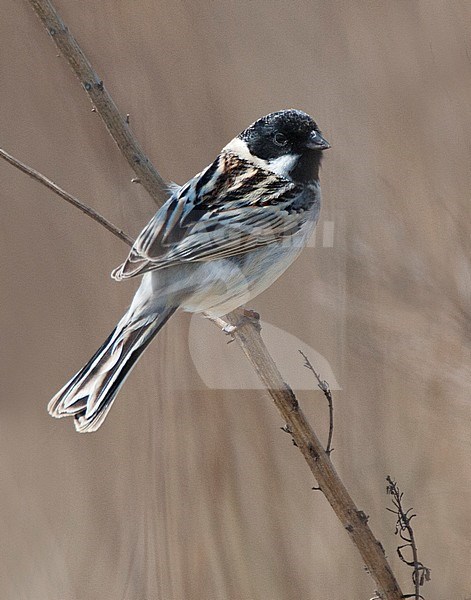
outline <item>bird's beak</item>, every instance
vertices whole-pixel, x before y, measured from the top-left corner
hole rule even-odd
[[[309,139],[306,145],[306,147],[310,149],[323,150],[329,149],[331,146],[327,141],[320,133],[316,131],[312,131],[310,135]]]

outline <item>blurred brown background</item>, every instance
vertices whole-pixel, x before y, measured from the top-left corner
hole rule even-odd
[[[471,2],[428,1],[162,2],[104,0],[100,2],[61,0],[55,4],[101,76],[123,113],[130,113],[133,130],[162,174],[181,183],[208,164],[231,137],[259,116],[279,108],[298,107],[314,115],[332,145],[321,172],[325,203],[316,238],[289,272],[251,305],[277,333],[268,340],[287,379],[298,389],[303,407],[324,436],[328,428],[325,400],[306,376],[296,352],[297,341],[336,382],[334,463],[386,549],[406,593],[412,591],[409,572],[396,560],[393,516],[386,512],[385,475],[395,476],[417,512],[416,530],[421,560],[432,569],[432,581],[423,592],[428,600],[471,598],[470,269]],[[0,597],[4,600],[275,600],[371,598],[374,584],[322,495],[310,490],[314,483],[298,451],[293,447],[268,396],[259,389],[235,389],[246,376],[241,365],[232,385],[226,375],[239,348],[226,343],[211,324],[179,313],[158,337],[124,387],[103,428],[93,435],[78,435],[69,420],[55,421],[46,414],[46,402],[101,343],[130,300],[136,283],[115,284],[108,275],[128,250],[103,229],[5,163],[1,168],[1,408]],[[136,236],[155,209],[145,191],[130,182],[132,174],[26,1],[1,0],[1,145]]]

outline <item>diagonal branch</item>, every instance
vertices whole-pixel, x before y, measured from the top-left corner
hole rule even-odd
[[[237,328],[232,333],[273,399],[295,443],[302,453],[320,487],[360,553],[383,598],[387,600],[398,600],[402,598],[402,593],[384,554],[382,546],[375,538],[367,523],[368,517],[357,508],[336,472],[328,455],[304,415],[291,388],[285,383],[266,347],[256,326],[247,320],[241,322],[241,309],[226,316],[226,320]],[[143,184],[155,200],[160,204],[165,198],[165,183],[140,148],[130,131],[125,119],[120,116],[112,100],[76,41],[69,33],[62,20],[48,0],[28,0],[42,21],[50,35],[77,75],[117,144]]]
[[[144,153],[129,127],[128,119],[122,116],[103,83],[58,13],[49,1],[39,0],[30,0],[30,3],[62,55],[66,58],[70,66],[81,83],[97,112],[100,116],[109,132],[136,175],[138,180],[144,187],[157,204],[161,204],[167,199],[167,185]]]
[[[242,326],[238,326],[234,335],[273,399],[286,424],[285,430],[290,433],[296,445],[302,453],[320,488],[360,553],[368,571],[375,581],[386,600],[399,600],[403,595],[386,559],[382,545],[374,536],[368,524],[368,518],[363,511],[358,509],[337,473],[319,438],[307,420],[291,388],[283,379],[274,361],[263,342],[259,330],[247,320]],[[233,325],[237,325],[240,318],[232,313],[225,318]]]
[[[45,186],[62,198],[96,221],[121,240],[130,246],[133,246],[133,239],[97,212],[61,188],[59,186],[43,175],[14,157],[1,148],[0,151],[0,157]]]

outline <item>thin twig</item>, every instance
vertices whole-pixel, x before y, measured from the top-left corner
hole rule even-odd
[[[74,206],[100,224],[122,241],[131,246],[133,245],[133,239],[120,229],[94,210],[61,188],[59,186],[43,175],[14,157],[1,148],[0,151],[0,157],[48,188],[56,194]]]
[[[414,584],[415,590],[414,594],[405,595],[404,598],[408,597],[412,597],[416,600],[423,598],[420,593],[420,587],[431,578],[430,569],[426,567],[418,560],[418,552],[413,529],[411,525],[411,521],[416,515],[412,513],[412,508],[405,510],[402,504],[403,494],[400,490],[396,482],[388,475],[386,479],[388,483],[387,488],[387,492],[391,497],[394,509],[388,508],[386,509],[397,516],[395,534],[407,543],[397,546],[397,553],[402,562],[403,562],[412,568],[412,580]],[[405,548],[411,548],[412,554],[412,561],[406,559],[402,551]]]
[[[329,431],[327,444],[326,448],[326,452],[329,456],[333,450],[332,445],[333,433],[334,425],[333,402],[332,393],[329,385],[327,381],[321,380],[320,376],[314,368],[312,364],[306,355],[302,350],[298,350],[305,360],[304,366],[314,374],[317,380],[319,389],[323,392],[327,400],[329,409]]]
[[[232,334],[238,342],[272,397],[284,421],[288,424],[294,441],[299,448],[326,497],[359,551],[369,571],[386,600],[401,600],[402,592],[386,559],[380,543],[376,539],[337,474],[328,456],[304,415],[291,388],[285,383],[263,342],[257,327],[248,320],[243,321],[243,311],[239,309],[224,317],[229,324],[235,327]],[[111,134],[132,165],[134,160],[132,154],[130,161],[127,145],[118,143],[124,134],[134,148],[138,147],[124,118],[119,115],[114,104],[115,118],[107,119],[111,99],[75,40],[68,32],[65,25],[48,0],[28,0],[43,22],[58,47],[79,77]],[[161,178],[148,159],[142,155],[140,161],[145,167],[140,173],[134,169],[139,179],[148,178],[147,189],[161,190],[152,196],[162,202],[165,196]],[[82,74],[82,67],[87,73],[86,78]]]
[[[67,61],[82,85],[92,103],[94,111],[99,114],[108,130],[140,182],[157,204],[162,204],[168,196],[167,189],[167,184],[154,167],[143,151],[131,131],[128,118],[121,115],[116,105],[107,90],[102,80],[98,75],[52,4],[47,0],[28,0],[45,27],[51,38]]]

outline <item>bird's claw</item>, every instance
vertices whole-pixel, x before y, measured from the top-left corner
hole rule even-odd
[[[233,335],[236,331],[246,324],[248,323],[252,325],[259,331],[261,330],[260,319],[260,315],[256,311],[249,309],[243,309],[243,313],[235,325],[227,324],[223,328],[223,332],[229,335]]]
[[[242,321],[247,321],[254,325],[259,331],[261,329],[260,320],[260,314],[257,312],[251,309],[243,309],[243,316]]]
[[[237,327],[236,325],[232,325],[228,323],[222,328],[222,332],[226,334],[227,335],[231,335],[236,331]]]

